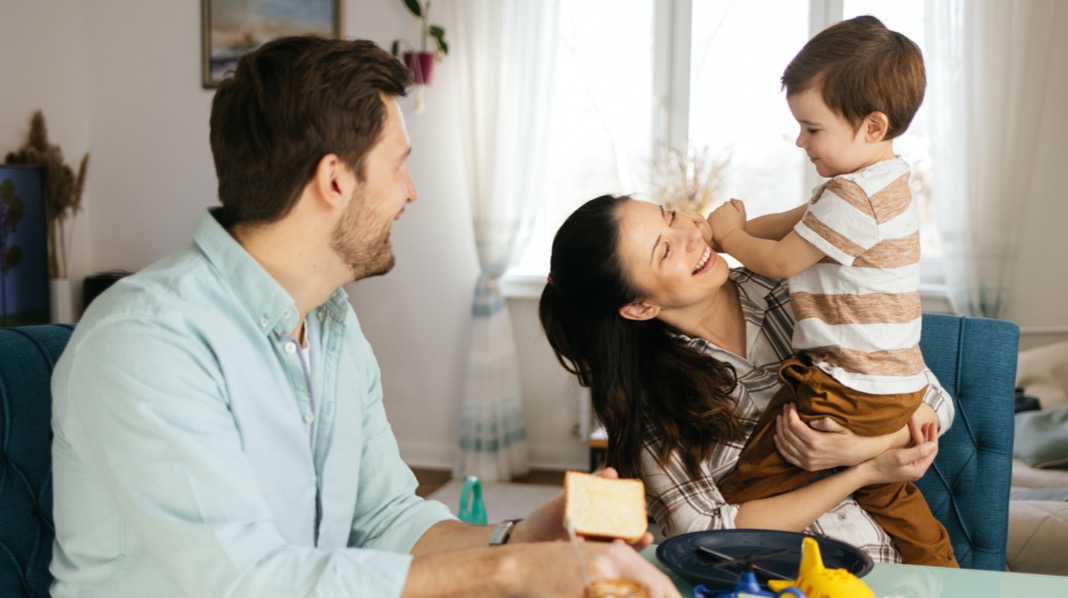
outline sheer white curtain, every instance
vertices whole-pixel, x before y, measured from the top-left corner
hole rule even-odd
[[[1004,313],[1012,266],[1016,260],[1021,218],[1029,198],[1034,160],[1054,33],[1052,25],[1059,0],[927,0],[927,33],[928,100],[933,131],[932,185],[943,242],[946,279],[953,307],[959,314],[998,317]]]
[[[461,419],[461,457],[455,472],[457,476],[477,475],[484,481],[505,480],[529,471],[517,356],[509,314],[497,283],[528,240],[534,206],[543,199],[545,139],[552,95],[552,74],[559,6],[557,0],[456,0],[451,3],[450,60],[456,68],[461,109],[458,115],[476,245],[481,269],[474,296],[471,344]]]

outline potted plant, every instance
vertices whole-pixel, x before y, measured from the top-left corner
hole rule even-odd
[[[712,158],[707,147],[702,149],[690,148],[684,153],[677,149],[665,147],[653,162],[653,187],[656,200],[666,208],[704,214],[721,193],[730,157],[728,152],[723,158]]]
[[[47,129],[42,110],[36,110],[31,119],[29,136],[25,144],[16,151],[7,154],[6,159],[7,164],[34,164],[44,166],[46,188],[45,214],[48,228],[48,267],[51,283],[53,322],[72,322],[70,283],[68,276],[68,254],[75,216],[80,210],[87,172],[88,152],[82,157],[77,172],[67,163],[59,146],[49,142]]]
[[[405,43],[406,49],[401,57],[412,73],[415,85],[425,85],[430,84],[434,63],[448,53],[448,45],[445,39],[445,30],[440,26],[431,24],[429,20],[430,1],[421,2],[417,0],[401,0],[410,13],[420,21],[420,45],[418,50]],[[392,43],[392,55],[399,56],[403,40],[397,39]],[[429,40],[433,40],[435,46],[434,50],[429,49]]]

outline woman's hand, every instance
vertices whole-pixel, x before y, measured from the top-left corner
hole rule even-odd
[[[936,437],[940,431],[938,415],[932,407],[926,403],[921,403],[911,416],[911,420],[922,427],[925,423],[934,426]],[[908,446],[915,443],[914,438],[910,432],[910,437],[896,446]]]
[[[913,446],[888,450],[878,456],[859,465],[858,469],[864,469],[870,484],[896,482],[915,481],[922,477],[934,460],[938,452],[937,435],[937,426],[930,423],[921,424],[914,418],[909,421],[908,428],[912,438]]]
[[[565,505],[565,493],[561,491],[537,508],[525,519],[517,523],[508,543],[562,540],[568,540],[569,536],[563,524]],[[632,545],[635,550],[641,550],[650,545],[654,539],[651,533],[646,532],[640,540]],[[596,475],[614,480],[619,477],[618,472],[613,468],[609,467],[598,471]]]
[[[875,457],[891,447],[898,434],[870,437],[859,436],[829,418],[821,418],[805,424],[800,418],[793,403],[786,405],[776,421],[775,443],[781,455],[790,463],[807,471],[819,471],[835,467],[856,465]]]

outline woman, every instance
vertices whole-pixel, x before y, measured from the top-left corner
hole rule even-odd
[[[918,479],[935,458],[937,428],[947,429],[953,417],[952,403],[929,371],[930,391],[906,429],[883,437],[859,438],[828,419],[805,423],[789,408],[778,421],[777,445],[790,462],[810,470],[842,468],[795,492],[737,505],[726,504],[715,483],[735,466],[739,452],[778,385],[777,366],[792,353],[790,339],[795,323],[785,282],[764,278],[743,269],[731,270],[714,250],[710,227],[701,215],[680,213],[628,197],[603,196],[587,202],[566,220],[554,239],[549,280],[540,299],[540,319],[559,362],[590,389],[594,411],[608,431],[607,463],[624,476],[641,477],[646,484],[651,514],[666,536],[697,530],[741,527],[805,531],[846,541],[868,552],[876,561],[901,562],[891,540],[849,496],[867,484]],[[782,231],[765,230],[769,238]]]

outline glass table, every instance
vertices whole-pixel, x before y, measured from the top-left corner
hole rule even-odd
[[[1038,598],[1053,597],[1060,598],[1068,596],[1068,577],[965,569],[954,569],[898,564],[876,564],[870,573],[861,578],[879,598],[935,598]],[[642,550],[642,556],[670,576],[682,595],[687,598],[691,595],[694,586],[657,561],[655,545]]]

